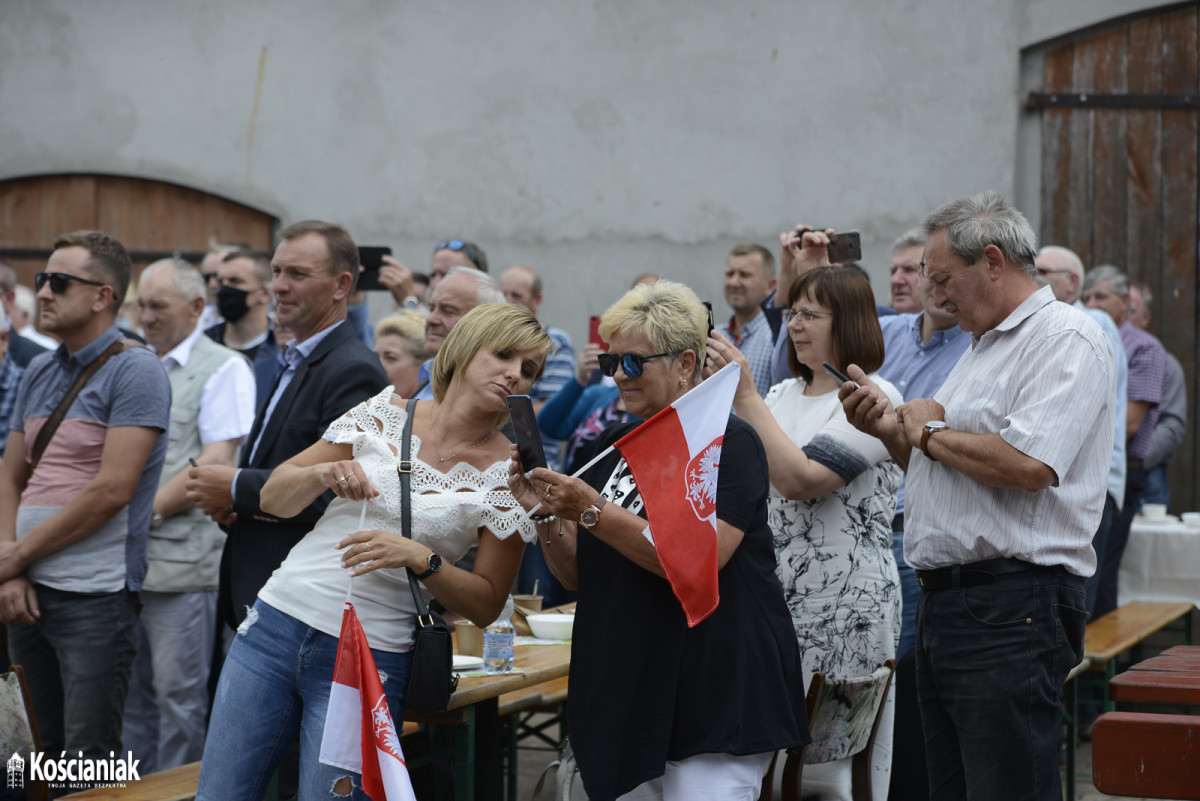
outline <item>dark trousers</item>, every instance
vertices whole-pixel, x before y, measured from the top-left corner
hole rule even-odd
[[[1114,519],[1108,535],[1103,561],[1100,567],[1100,576],[1095,605],[1092,611],[1092,620],[1118,608],[1118,575],[1120,563],[1128,541],[1133,518],[1139,509],[1146,482],[1146,473],[1143,468],[1130,465],[1127,469],[1125,494],[1122,508]]]
[[[1087,607],[1089,614],[1089,621],[1095,619],[1094,611],[1096,607],[1096,600],[1103,572],[1103,566],[1110,532],[1115,518],[1118,512],[1115,498],[1110,494],[1106,494],[1102,517],[1092,541],[1092,545],[1097,557],[1097,566],[1095,572],[1086,580]]]
[[[934,801],[1010,801],[1014,799],[1061,800],[1058,747],[1062,723],[1062,690],[1067,674],[1082,658],[1086,617],[1084,579],[1069,574],[1030,571],[1002,576],[995,584],[921,592],[918,614],[917,689],[925,738],[930,797]]]

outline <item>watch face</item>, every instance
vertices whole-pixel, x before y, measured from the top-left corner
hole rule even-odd
[[[580,518],[581,524],[589,527],[595,525],[599,516],[597,511],[594,507],[590,507],[583,511]]]
[[[436,572],[440,570],[442,566],[442,558],[438,553],[434,553],[429,556],[428,563],[429,569]]]

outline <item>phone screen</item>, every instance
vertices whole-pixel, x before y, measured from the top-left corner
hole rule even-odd
[[[828,247],[828,257],[830,262],[834,264],[840,264],[860,261],[862,257],[860,233],[856,231],[848,231],[840,233],[836,233],[830,237],[830,243]]]
[[[379,271],[383,264],[382,256],[392,254],[392,249],[387,246],[360,246],[358,250],[359,256],[359,262],[362,268],[356,286],[357,290],[383,290],[387,289],[379,281]]]
[[[601,319],[600,315],[591,315],[589,319],[589,343],[598,345],[604,352],[608,352],[608,346],[601,337],[599,333],[599,327]]]
[[[512,422],[514,434],[522,466],[526,473],[538,467],[548,467],[531,399],[528,395],[511,395],[506,398]]]
[[[853,384],[856,389],[860,388],[859,384],[851,379],[827,361],[821,364],[826,373],[836,380],[843,384],[847,382]]]

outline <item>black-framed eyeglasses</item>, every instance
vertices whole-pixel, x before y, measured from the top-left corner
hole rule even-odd
[[[452,239],[439,241],[434,249],[435,254],[439,250],[447,249],[457,252],[465,252],[470,261],[478,267],[480,262],[478,257],[474,249],[470,244],[460,239]]]
[[[811,322],[818,317],[832,316],[832,312],[814,310],[806,307],[802,307],[798,309],[784,309],[782,313],[782,317],[784,325],[788,325],[794,319],[798,319],[806,324]]]
[[[644,356],[637,354],[630,354],[620,355],[608,353],[602,353],[597,356],[600,371],[604,376],[613,377],[619,364],[629,378],[637,378],[642,375],[645,362],[652,359],[668,356],[678,355],[681,351],[674,351]]]
[[[64,294],[68,289],[71,281],[94,286],[104,286],[108,284],[64,273],[52,272],[43,272],[35,275],[35,286],[38,292],[48,283],[53,294]]]

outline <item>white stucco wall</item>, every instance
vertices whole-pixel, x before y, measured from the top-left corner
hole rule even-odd
[[[861,229],[876,296],[886,303],[888,244],[935,205],[959,194],[992,187],[1017,198],[1037,193],[1017,180],[1018,128],[1022,116],[1021,48],[1148,5],[1132,0],[906,0],[829,3],[612,0],[606,3],[461,0],[455,3],[283,0],[184,2],[151,0],[5,0],[0,3],[0,178],[77,171],[117,173],[171,181],[227,196],[277,215],[284,224],[311,216],[343,222],[363,244],[389,244],[410,267],[424,270],[433,241],[449,235],[475,239],[486,248],[495,272],[516,261],[531,264],[547,278],[544,319],[583,339],[587,314],[604,309],[639,272],[654,271],[688,282],[723,311],[719,276],[730,245],[746,238],[773,245],[778,232],[798,221]]]

